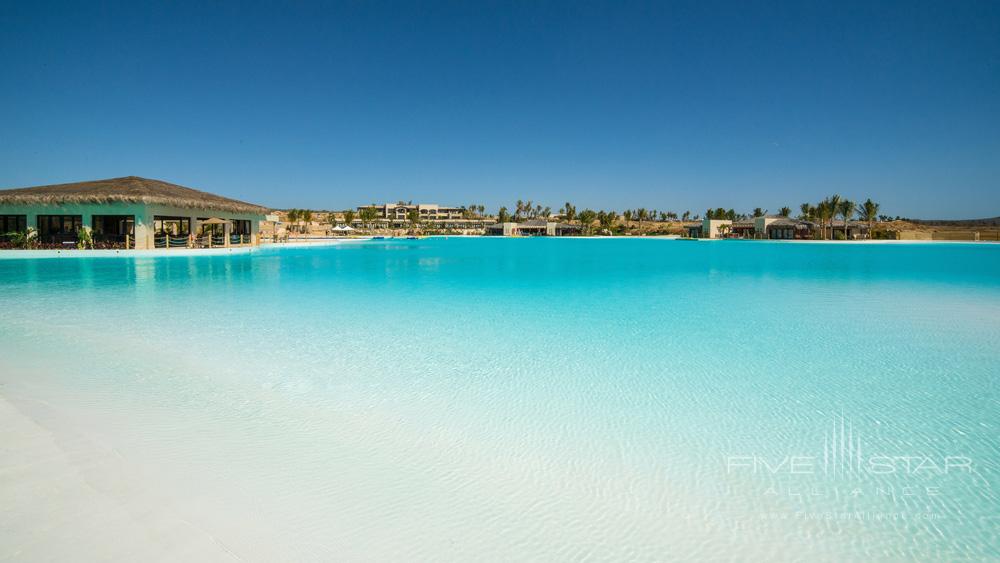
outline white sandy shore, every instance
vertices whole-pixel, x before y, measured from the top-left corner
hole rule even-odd
[[[251,384],[213,380],[223,406],[267,395],[268,422],[248,427],[239,410],[214,408],[209,412],[179,408],[159,401],[80,391],[38,371],[0,359],[0,561],[357,561],[576,559],[587,553],[600,560],[632,552],[637,559],[653,559],[656,553],[744,553],[771,560],[784,549],[797,554],[815,554],[809,547],[767,526],[734,532],[726,520],[703,520],[703,500],[678,487],[663,487],[626,468],[620,478],[610,482],[530,449],[498,459],[495,443],[474,441],[457,429],[434,431],[404,423],[394,411],[341,412],[304,403],[290,403]],[[595,509],[583,522],[550,517],[572,514],[576,501]],[[331,428],[329,439],[314,433],[317,428]],[[538,508],[553,502],[554,514]]]
[[[70,435],[54,433],[40,420],[21,412],[10,400],[0,394],[0,529],[5,539],[0,543],[0,561],[139,560],[239,560],[228,548],[171,505],[170,499],[159,498],[155,487],[150,487],[118,452],[81,433]],[[43,412],[48,406],[39,402],[36,407]]]
[[[100,430],[105,421],[90,420],[88,413],[36,397],[36,391],[17,393],[0,383],[0,561],[271,561],[304,558],[302,550],[249,506],[228,506],[174,467],[162,467],[113,445],[116,440]]]

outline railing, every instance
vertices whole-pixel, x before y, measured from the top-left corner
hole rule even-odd
[[[187,237],[176,237],[164,234],[154,235],[154,248],[217,248],[226,246],[227,239],[225,235],[217,235],[207,234],[191,239]],[[234,234],[229,236],[228,241],[230,246],[239,246],[252,244],[252,236],[248,234]]]
[[[184,237],[180,237],[164,234],[162,235],[154,235],[154,248],[187,248],[189,245],[189,238],[185,236]]]

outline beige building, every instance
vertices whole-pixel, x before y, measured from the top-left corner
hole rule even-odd
[[[702,220],[702,224],[688,227],[689,235],[693,238],[723,238],[723,233],[728,233],[732,231],[733,221],[729,220],[706,219]]]
[[[485,234],[493,236],[564,236],[580,234],[582,228],[578,225],[573,225],[540,219],[524,221],[520,223],[512,222],[496,223],[486,226]]]
[[[409,213],[414,210],[418,211],[421,221],[431,221],[462,220],[465,215],[465,209],[458,207],[442,206],[435,204],[411,204],[399,202],[399,203],[388,203],[380,205],[361,206],[357,208],[359,212],[364,209],[373,207],[378,211],[380,219],[387,220],[391,222],[404,222],[408,220]]]
[[[814,222],[780,216],[763,216],[734,221],[728,220],[706,219],[700,224],[687,227],[690,238],[735,238],[784,240],[811,239],[822,233],[822,227]],[[849,222],[845,225],[843,221],[833,221],[832,229],[827,227],[827,233],[832,238],[844,238],[850,240],[868,237],[868,226],[864,223],[856,221]]]
[[[58,248],[75,246],[82,231],[87,231],[97,248],[196,248],[258,244],[259,226],[267,211],[264,207],[161,181],[132,176],[111,179],[13,189],[0,190],[0,237],[9,233],[28,232],[38,247]]]

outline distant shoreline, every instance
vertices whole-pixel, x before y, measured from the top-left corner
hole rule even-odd
[[[210,249],[181,249],[103,250],[53,249],[31,250],[0,249],[0,260],[71,258],[134,258],[191,257],[253,254],[264,250],[290,248],[308,248],[334,246],[345,244],[370,242],[377,239],[370,237],[343,238],[338,239],[318,237],[314,240],[295,240],[291,242],[275,243],[266,242],[257,247],[216,248]],[[495,240],[512,239],[524,240],[531,239],[556,240],[665,240],[698,243],[742,243],[849,245],[973,245],[977,246],[984,245],[1000,246],[999,241],[924,240],[852,240],[848,241],[834,240],[710,239],[685,238],[674,235],[652,236],[585,236],[557,237],[457,235],[426,235],[420,239],[446,239],[451,238]],[[391,240],[398,241],[411,240],[406,237],[386,237],[378,240]]]

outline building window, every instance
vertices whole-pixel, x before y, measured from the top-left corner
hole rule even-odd
[[[231,234],[236,235],[251,235],[251,220],[232,220],[232,227]]]
[[[44,242],[64,242],[76,239],[77,233],[82,227],[82,215],[37,215],[37,222],[39,239]]]
[[[134,215],[94,215],[92,220],[93,236],[95,243],[112,248],[122,247],[127,243],[131,246],[134,240]]]
[[[26,215],[0,215],[0,240],[4,239],[9,235],[13,233],[21,233],[27,231],[26,219]]]
[[[156,235],[161,235],[168,234],[175,237],[186,236],[190,235],[190,218],[186,217],[154,216],[154,231]]]
[[[118,236],[123,236],[125,235],[134,236],[134,215],[93,215],[93,231],[95,235]]]

